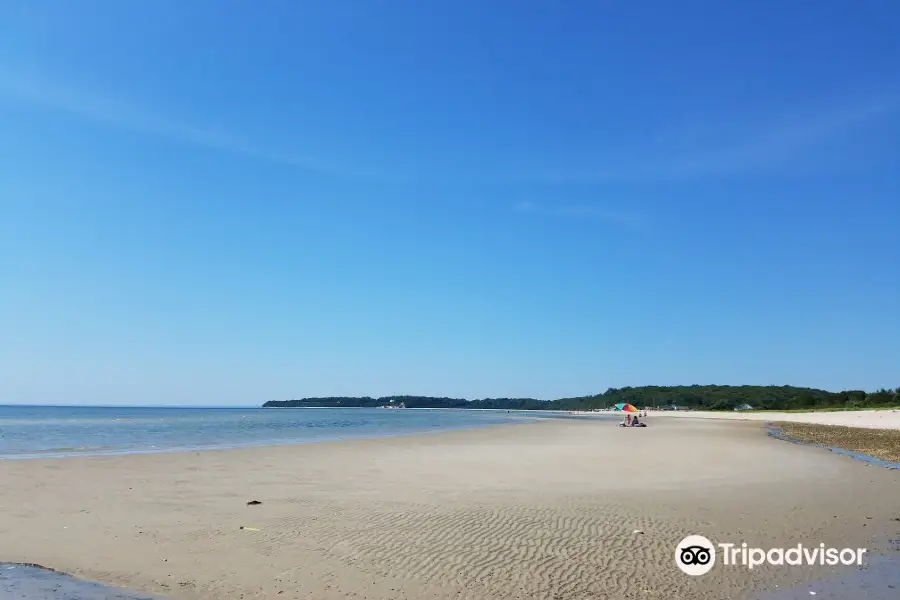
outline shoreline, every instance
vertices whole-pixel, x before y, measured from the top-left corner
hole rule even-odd
[[[0,461],[36,460],[45,459],[69,459],[103,457],[116,457],[207,452],[214,452],[260,448],[297,446],[351,441],[438,434],[490,427],[499,427],[526,424],[522,423],[510,422],[508,423],[492,423],[443,428],[438,430],[417,430],[405,432],[353,435],[322,438],[276,441],[272,440],[234,444],[224,444],[205,446],[183,446],[153,449],[94,451],[65,453],[50,452],[0,456]]]
[[[64,459],[84,457],[105,457],[185,453],[275,447],[396,437],[439,434],[445,432],[460,431],[531,423],[548,420],[558,415],[554,411],[550,418],[536,415],[521,414],[529,411],[519,411],[514,416],[502,421],[478,422],[444,425],[432,428],[417,428],[389,432],[373,431],[356,433],[350,428],[348,433],[342,433],[337,429],[333,435],[325,437],[297,438],[278,438],[229,443],[223,442],[204,445],[183,445],[142,448],[103,449],[86,451],[54,450],[23,452],[16,454],[0,454],[0,462],[45,459]],[[453,411],[481,409],[406,409],[410,410],[448,410]],[[341,408],[323,407],[316,410],[348,410]],[[297,408],[294,410],[309,410],[306,408]],[[361,407],[359,410],[375,410]],[[499,411],[505,413],[511,411]]]
[[[41,565],[29,563],[8,563],[0,562],[0,596],[5,597],[32,600],[68,600],[76,598],[80,600],[168,600],[168,599],[135,593],[129,590],[111,587],[101,583],[78,578],[66,573]]]
[[[721,568],[702,578],[689,578],[675,568],[672,558],[676,542],[689,533],[765,547],[787,546],[812,539],[842,547],[851,543],[878,553],[886,541],[877,535],[895,524],[882,498],[900,496],[900,481],[895,471],[866,469],[861,463],[815,449],[772,440],[758,423],[657,419],[650,416],[651,428],[634,431],[602,419],[548,419],[460,430],[367,439],[170,454],[154,454],[0,462],[0,505],[0,560],[43,565],[74,576],[172,600],[295,598],[393,600],[401,598],[532,598],[635,597],[639,590],[653,590],[657,597],[709,599],[750,597],[751,592],[796,584],[824,574],[817,568],[751,571]]]
[[[891,469],[900,469],[900,431],[889,429],[870,429],[844,426],[778,422],[771,425],[769,429],[778,429],[774,432],[770,431],[770,435],[789,442],[806,444],[839,453],[872,464]]]

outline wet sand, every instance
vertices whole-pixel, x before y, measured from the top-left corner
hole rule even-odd
[[[899,472],[878,468],[810,446],[788,444],[769,437],[760,423],[651,418],[647,429],[630,430],[603,419],[553,421],[426,435],[293,446],[160,455],[0,461],[0,561],[37,563],[90,580],[119,585],[140,593],[184,600],[288,598],[330,599],[523,599],[645,598],[683,599],[759,598],[758,590],[774,590],[834,574],[829,567],[763,567],[753,570],[719,565],[707,576],[690,578],[674,566],[674,546],[689,533],[766,548],[818,544],[869,548],[871,553],[897,554],[891,540],[900,539],[900,507],[884,499],[900,497]]]

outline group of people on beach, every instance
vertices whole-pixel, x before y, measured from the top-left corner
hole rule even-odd
[[[642,427],[646,425],[640,421],[640,417],[646,417],[646,411],[641,411],[638,413],[625,413],[625,417],[623,422],[619,425],[629,427],[631,426],[636,427]]]

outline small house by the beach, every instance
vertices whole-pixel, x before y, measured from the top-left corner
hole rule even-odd
[[[742,403],[734,408],[734,411],[740,411],[753,410],[752,406],[746,403]]]

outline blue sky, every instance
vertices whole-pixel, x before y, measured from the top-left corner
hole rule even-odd
[[[895,2],[521,2],[517,1],[335,2],[93,1],[86,3],[6,2],[0,10],[0,403],[252,404],[275,398],[328,395],[572,396],[628,384],[795,384],[835,389],[900,387],[900,8]]]

